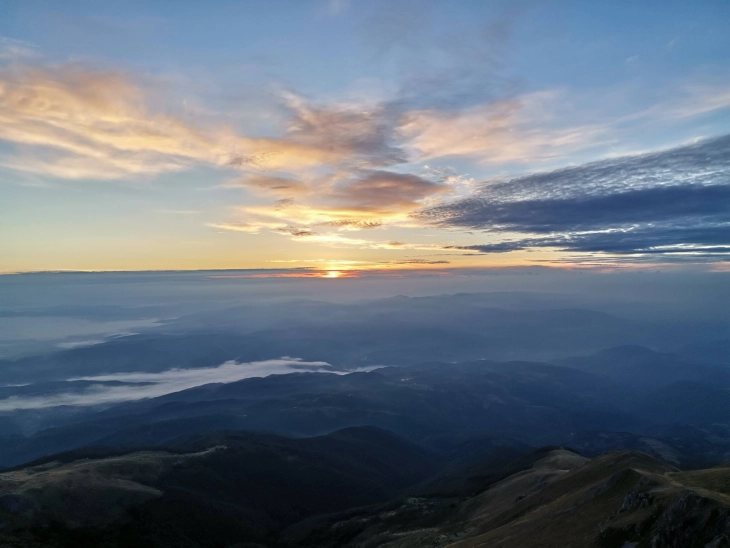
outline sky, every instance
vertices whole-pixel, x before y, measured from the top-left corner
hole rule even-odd
[[[319,275],[334,277],[393,270],[544,266],[558,268],[650,268],[675,266],[727,271],[730,257],[730,8],[727,1],[540,2],[323,0],[271,1],[5,1],[0,4],[0,272],[67,270],[272,269],[273,275]]]

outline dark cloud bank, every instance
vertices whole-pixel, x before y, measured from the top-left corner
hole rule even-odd
[[[525,238],[459,248],[487,253],[504,252],[530,248],[556,248],[567,251],[624,254],[682,254],[688,257],[711,255],[720,260],[730,257],[730,135],[652,154],[623,157],[519,178],[495,184],[485,184],[477,195],[456,202],[424,210],[416,215],[439,227],[476,229],[498,234],[511,233],[523,234]]]

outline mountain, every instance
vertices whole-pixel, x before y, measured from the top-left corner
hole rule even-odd
[[[728,476],[730,454],[730,369],[727,357],[727,325],[722,314],[686,316],[650,306],[582,298],[567,295],[502,293],[399,297],[342,303],[290,299],[284,294],[264,301],[239,297],[196,306],[143,303],[145,316],[159,320],[136,334],[119,333],[92,339],[78,334],[42,344],[0,362],[0,545],[20,548],[133,547],[231,548],[484,546],[719,547],[730,543]],[[52,313],[58,328],[75,316],[102,321],[133,312],[111,308],[91,309],[86,308],[28,310],[27,326]]]
[[[406,367],[383,368],[372,372],[346,375],[303,374],[285,375],[198,388],[134,404],[127,404],[85,416],[68,418],[69,423],[41,430],[26,437],[16,436],[0,450],[0,463],[11,466],[54,452],[66,451],[86,445],[140,446],[163,445],[182,434],[231,429],[270,432],[291,436],[314,436],[349,427],[370,425],[391,430],[418,443],[448,434],[466,438],[498,434],[527,442],[547,435],[597,428],[608,430],[622,429],[634,419],[618,407],[615,401],[627,395],[593,374],[554,365],[524,362],[503,363],[483,361],[460,363],[427,363]]]
[[[323,437],[296,439],[241,432],[223,432],[212,435],[187,437],[174,441],[167,450],[124,451],[95,449],[49,457],[30,466],[3,473],[0,480],[0,546],[228,546],[241,541],[265,541],[285,527],[308,517],[384,501],[399,494],[403,489],[437,473],[443,465],[437,457],[385,431],[368,427],[339,431]]]
[[[267,306],[245,305],[189,314],[165,321],[141,334],[112,338],[90,345],[0,361],[0,385],[64,380],[69,378],[127,372],[158,372],[175,368],[213,367],[232,359],[245,362],[293,356],[308,360],[327,361],[337,368],[350,369],[366,365],[411,365],[430,360],[467,361],[480,359],[503,360],[545,360],[592,352],[613,346],[627,344],[657,347],[681,346],[690,351],[726,335],[725,326],[650,322],[640,321],[581,307],[589,303],[568,296],[489,294],[458,294],[426,297],[399,297],[346,304],[302,300],[271,303]]]
[[[43,416],[47,426],[26,434],[9,420],[0,450],[0,465],[13,466],[50,454],[90,445],[139,447],[166,446],[178,436],[226,430],[269,432],[287,436],[318,436],[344,428],[370,425],[386,429],[440,453],[450,451],[447,445],[479,438],[501,438],[527,447],[566,443],[591,455],[614,449],[638,449],[681,465],[706,465],[720,462],[730,454],[730,436],[716,428],[729,423],[726,388],[697,381],[656,382],[657,388],[650,389],[609,378],[601,371],[536,362],[499,362],[481,360],[459,363],[431,362],[345,374],[299,373],[205,385],[154,398],[99,409],[57,408]],[[691,425],[697,428],[691,432],[684,428],[654,433],[662,424]],[[460,449],[468,461],[468,453],[479,456],[478,447]],[[23,425],[32,424],[38,414],[27,412]],[[596,431],[608,438],[587,437]],[[641,350],[653,358],[656,352]]]
[[[661,388],[677,382],[688,381],[726,388],[730,388],[730,368],[722,364],[705,363],[700,360],[665,352],[658,352],[638,345],[624,345],[617,347],[609,348],[588,356],[570,357],[558,360],[558,364],[604,376],[614,381],[624,383],[642,389],[651,390]]]
[[[717,339],[700,341],[678,348],[677,353],[692,359],[698,359],[709,362],[722,363],[726,365],[730,365],[730,338],[721,338]]]
[[[647,417],[660,417],[665,421],[692,424],[715,423],[730,424],[730,384],[711,385],[690,381],[679,381],[668,385],[648,395],[646,399],[641,403],[640,409]]]
[[[495,474],[490,483],[479,493],[413,496],[372,508],[355,510],[298,524],[286,532],[291,546],[332,547],[443,547],[462,548],[484,546],[507,548],[626,547],[651,546],[657,548],[727,546],[730,538],[730,499],[728,495],[730,468],[720,468],[683,472],[646,454],[634,452],[609,453],[591,460],[563,448],[546,448],[526,456],[516,463],[511,474]]]
[[[446,547],[499,546],[504,548],[650,546],[657,548],[727,546],[730,535],[730,467],[683,471],[648,454],[630,451],[609,453],[590,459],[564,447],[546,447],[531,452],[493,453],[491,458],[458,468],[459,457],[451,461],[375,427],[343,429],[326,436],[296,439],[244,432],[221,432],[177,438],[166,449],[144,450],[89,448],[48,457],[0,474],[0,545],[10,548],[54,548],[84,546],[105,548],[312,547]],[[508,442],[493,440],[492,447],[509,447]]]

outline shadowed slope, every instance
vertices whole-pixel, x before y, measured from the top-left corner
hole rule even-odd
[[[54,461],[0,474],[0,545],[7,546],[21,538],[47,542],[49,546],[63,546],[75,539],[76,546],[142,546],[149,542],[156,546],[226,546],[242,540],[262,541],[289,524],[314,515],[380,502],[397,495],[401,489],[435,474],[442,466],[435,457],[389,433],[374,428],[355,428],[318,438],[290,439],[264,434],[224,433],[177,440],[177,450],[189,448],[187,454],[164,451],[133,452],[125,455],[63,462]]]
[[[448,495],[404,499],[386,506],[334,517],[308,529],[291,530],[293,545],[328,547],[342,546],[361,547],[386,546],[390,548],[440,547],[563,548],[651,546],[656,548],[726,546],[730,537],[730,498],[723,492],[727,487],[727,467],[690,472],[678,472],[674,467],[643,453],[631,452],[612,453],[590,460],[563,448],[540,450],[521,459],[527,466],[490,485],[483,492],[468,497]]]

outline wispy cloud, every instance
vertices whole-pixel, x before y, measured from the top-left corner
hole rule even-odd
[[[279,138],[241,136],[227,127],[200,126],[181,115],[152,110],[153,95],[127,75],[118,72],[93,70],[77,64],[56,65],[10,65],[0,67],[0,139],[19,146],[24,155],[3,158],[2,165],[12,169],[70,179],[91,178],[104,180],[154,174],[185,169],[199,163],[235,168],[298,170],[325,165],[354,162],[360,165],[382,166],[399,159],[399,151],[388,144],[386,131],[377,112],[347,111],[337,108],[316,109],[308,106],[295,96],[288,95],[285,102],[290,113],[290,124]]]
[[[224,149],[212,138],[171,116],[149,113],[144,104],[145,94],[128,79],[119,73],[95,71],[76,65],[52,66],[26,66],[10,65],[0,70],[0,138],[24,148],[25,156],[2,159],[6,167],[64,178],[85,178],[111,179],[132,175],[149,174],[184,168],[193,161],[210,161],[217,154],[224,154]]]
[[[26,41],[7,37],[0,37],[0,61],[21,61],[30,59],[36,57],[38,54],[37,46]]]
[[[602,124],[588,125],[571,125],[574,120],[566,120],[559,123],[555,120],[559,104],[566,101],[563,92],[548,91],[533,93],[473,106],[463,110],[454,111],[418,110],[407,113],[400,129],[408,139],[409,144],[421,158],[428,159],[456,156],[469,157],[481,163],[533,162],[537,163],[596,145],[600,138],[605,138],[606,128]]]
[[[730,108],[730,85],[708,84],[703,85],[698,83],[694,83],[685,87],[685,96],[680,100],[676,101],[672,104],[667,109],[672,116],[687,118],[704,115],[729,108]]]
[[[312,191],[312,187],[305,181],[288,176],[275,176],[264,173],[254,172],[227,182],[222,186],[225,188],[245,188],[261,194],[285,198],[289,198],[303,194],[307,194]]]
[[[299,239],[305,236],[310,237],[308,241],[344,242],[348,239],[339,233],[344,231],[371,230],[390,224],[412,224],[409,214],[427,205],[435,199],[454,193],[454,186],[437,178],[428,178],[417,175],[383,170],[350,170],[319,179],[316,184],[291,184],[288,179],[255,177],[255,184],[264,186],[267,192],[280,196],[272,205],[246,206],[239,208],[236,217],[224,223],[215,223],[211,225],[215,228],[257,233],[262,230],[270,230]]]
[[[295,228],[287,233],[299,242],[315,243],[329,247],[340,248],[374,249],[385,250],[441,250],[443,246],[436,244],[425,244],[409,243],[398,241],[385,241],[362,238],[356,238],[337,233],[319,233],[303,228]]]

